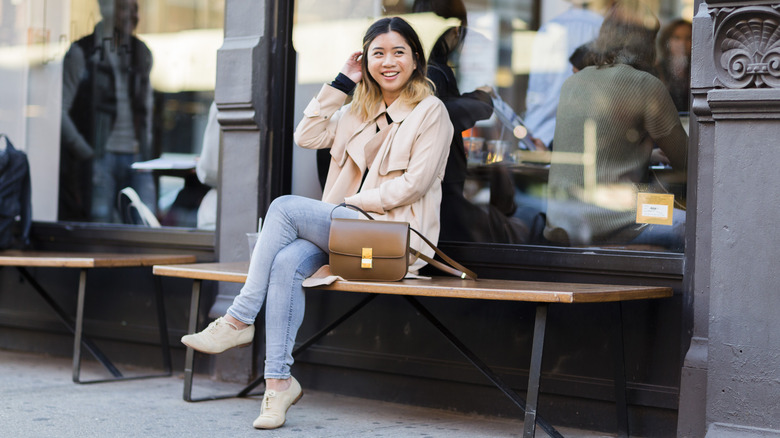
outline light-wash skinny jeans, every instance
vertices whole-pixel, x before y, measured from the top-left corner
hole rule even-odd
[[[229,309],[227,314],[247,324],[252,324],[264,303],[266,307],[265,327],[266,331],[266,355],[264,377],[268,379],[286,379],[290,377],[290,368],[293,362],[292,352],[296,335],[304,316],[305,298],[302,281],[328,262],[328,240],[332,213],[334,218],[358,218],[358,212],[343,207],[334,209],[333,204],[298,196],[290,195],[277,198],[273,201],[263,222],[263,226],[251,258],[247,281]]]

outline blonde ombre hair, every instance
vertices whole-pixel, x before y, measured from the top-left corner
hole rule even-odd
[[[367,119],[375,113],[383,98],[381,88],[368,72],[367,64],[369,45],[377,36],[394,31],[401,35],[409,44],[416,67],[399,98],[408,103],[414,105],[433,94],[432,84],[427,77],[427,65],[422,45],[415,31],[406,21],[399,17],[390,17],[378,20],[368,28],[363,39],[363,52],[361,60],[361,66],[363,73],[362,77],[355,90],[351,106],[351,110],[362,119]]]

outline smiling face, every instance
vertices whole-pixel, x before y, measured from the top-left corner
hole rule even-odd
[[[414,54],[405,38],[395,31],[391,31],[377,36],[367,47],[366,61],[369,74],[380,87],[385,104],[389,106],[398,98],[417,67]]]

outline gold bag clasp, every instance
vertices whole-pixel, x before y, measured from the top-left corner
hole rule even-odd
[[[372,269],[372,248],[362,248],[361,268],[366,269]]]

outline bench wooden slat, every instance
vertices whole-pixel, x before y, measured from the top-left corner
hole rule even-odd
[[[195,255],[173,254],[145,254],[123,253],[78,252],[28,251],[16,250],[0,251],[0,266],[45,267],[90,268],[129,267],[140,267],[164,264],[171,264],[194,263],[196,259]]]
[[[178,265],[155,265],[152,272],[156,275],[184,278],[198,280],[206,280],[242,283],[246,281],[249,264],[249,261],[243,262],[205,263],[198,263]]]
[[[352,281],[337,281],[331,285],[317,287],[317,289],[335,291],[422,296],[495,300],[559,303],[593,303],[671,297],[674,291],[668,287],[544,282],[484,279],[473,281],[450,277],[434,277],[429,279],[406,279],[396,282]],[[165,276],[203,280],[223,281],[242,283],[246,281],[248,262],[234,262],[230,263],[201,263],[182,265],[163,265],[154,267],[154,274]]]
[[[584,303],[605,302],[670,297],[674,291],[668,287],[566,283],[538,282],[530,281],[481,279],[476,281],[464,280],[453,277],[434,277],[430,279],[405,279],[399,282],[381,282],[339,281],[327,286],[317,287],[320,289],[337,291],[405,295],[477,299],[558,303]]]
[[[197,262],[196,256],[187,254],[112,253],[98,252],[68,252],[21,250],[0,250],[0,266],[15,267],[31,286],[57,314],[62,322],[74,336],[73,359],[73,381],[77,383],[92,383],[152,377],[170,376],[172,372],[171,359],[164,305],[163,292],[159,281],[155,281],[154,296],[156,303],[158,328],[164,372],[126,377],[88,336],[84,334],[83,326],[87,284],[87,270],[94,268],[123,268],[150,267],[167,263],[179,264]],[[27,269],[31,267],[64,268],[80,269],[78,284],[75,291],[77,295],[77,305],[75,319],[61,306]],[[81,377],[82,347],[86,350],[111,373],[112,377],[105,379],[101,378],[84,381]]]

